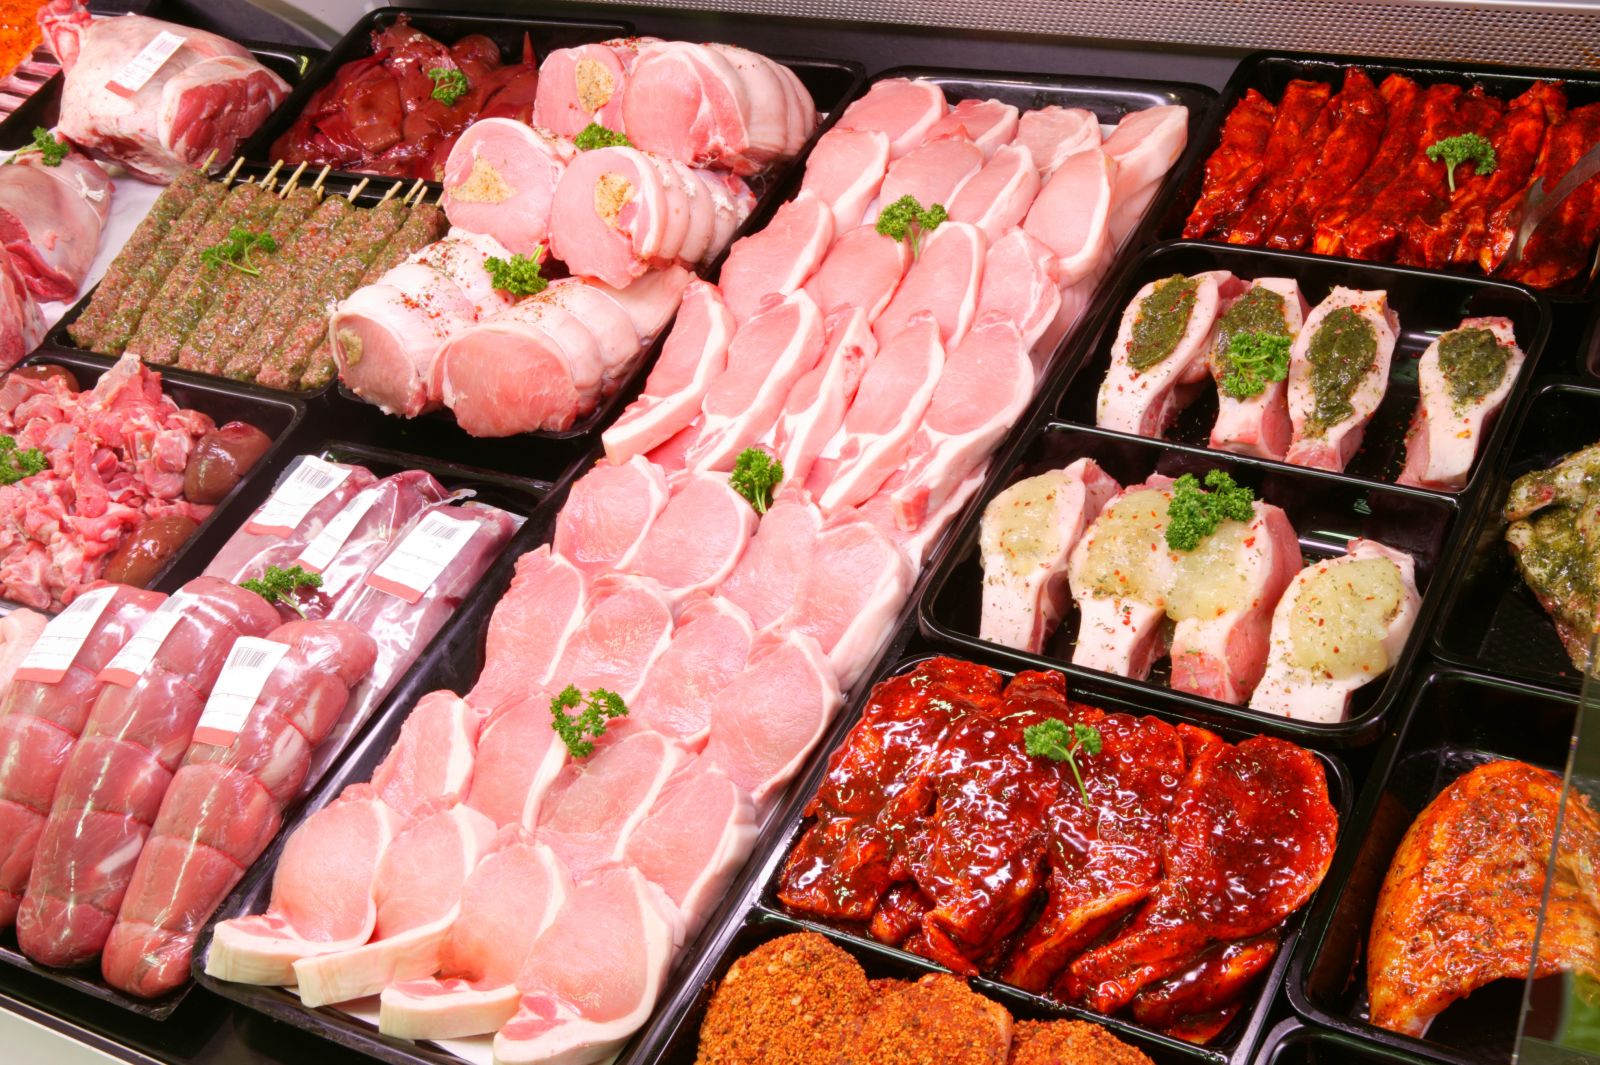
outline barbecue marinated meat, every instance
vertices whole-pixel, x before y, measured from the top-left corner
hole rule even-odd
[[[1278,108],[1273,133],[1266,150],[1264,179],[1252,194],[1248,203],[1227,236],[1229,243],[1260,244],[1296,197],[1303,181],[1317,160],[1319,148],[1333,127],[1334,107],[1329,102],[1331,87],[1323,83],[1295,80],[1290,83]]]
[[[1202,1022],[1201,1018],[1219,1014],[1231,1004],[1235,1004],[1256,979],[1272,962],[1281,947],[1282,932],[1274,927],[1256,937],[1213,945],[1202,952],[1185,971],[1146,987],[1130,1002],[1130,1013],[1141,1024],[1160,1031]]]
[[[1325,875],[1332,855],[1338,817],[1328,799],[1324,769],[1314,755],[1278,738],[1256,737],[1234,745],[1211,744],[1195,758],[1169,816],[1164,851],[1165,877],[1148,903],[1114,939],[1075,960],[1058,989],[1074,1000],[1103,1013],[1120,1009],[1149,984],[1184,971],[1213,942],[1250,938],[1272,928],[1307,901]]]
[[[1316,165],[1301,183],[1292,204],[1267,235],[1266,246],[1297,251],[1308,243],[1317,216],[1326,205],[1346,191],[1361,175],[1375,152],[1384,129],[1384,105],[1377,88],[1363,70],[1352,67],[1347,69],[1343,87],[1327,108],[1334,116],[1333,124],[1316,157]]]
[[[1250,89],[1225,121],[1219,145],[1206,162],[1202,192],[1185,225],[1183,237],[1193,239],[1216,233],[1226,233],[1244,207],[1248,197],[1264,172],[1264,154],[1275,123],[1276,107],[1255,89]]]
[[[1372,1023],[1405,1034],[1419,1037],[1447,1005],[1500,978],[1525,979],[1529,973],[1560,801],[1561,779],[1551,772],[1508,759],[1483,765],[1458,778],[1425,808],[1403,838],[1380,891],[1370,936],[1367,983]],[[1594,892],[1594,871],[1600,864],[1600,820],[1580,793],[1566,804],[1554,883],[1550,885],[1536,976],[1568,970],[1600,975],[1600,914]]]
[[[1539,288],[1549,288],[1589,271],[1596,239],[1600,234],[1600,178],[1592,178],[1567,197],[1530,237],[1521,259],[1504,270],[1501,276]],[[1550,192],[1587,150],[1600,141],[1600,103],[1571,110],[1547,135],[1548,149],[1541,171],[1545,176],[1545,190]]]
[[[1508,524],[1506,539],[1525,582],[1552,619],[1561,640],[1575,666],[1586,670],[1595,626],[1597,595],[1596,573],[1600,571],[1600,532],[1589,486],[1600,472],[1600,443],[1567,456],[1551,468],[1529,472],[1514,482],[1503,509]]]

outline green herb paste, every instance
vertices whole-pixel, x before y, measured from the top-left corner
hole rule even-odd
[[[1173,353],[1188,325],[1194,309],[1199,281],[1181,275],[1174,275],[1156,284],[1150,295],[1143,300],[1133,327],[1129,351],[1129,365],[1137,372],[1141,372],[1161,362]]]
[[[1461,407],[1481,399],[1500,385],[1506,373],[1508,353],[1491,330],[1483,328],[1456,329],[1441,336],[1438,350],[1440,367],[1454,405]]]
[[[1318,435],[1353,414],[1351,398],[1357,387],[1375,365],[1377,340],[1373,325],[1353,308],[1341,306],[1325,316],[1310,343],[1307,355],[1311,368],[1311,384],[1314,400],[1313,409],[1307,427],[1313,435]]]

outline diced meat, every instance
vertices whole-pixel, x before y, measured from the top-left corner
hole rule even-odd
[[[887,535],[871,522],[848,520],[824,530],[814,542],[811,561],[796,590],[795,601],[776,626],[779,631],[797,632],[813,638],[826,657],[841,689],[850,689],[880,652],[911,589],[915,575],[903,553]]]
[[[482,713],[491,713],[505,703],[544,686],[567,641],[580,622],[586,598],[586,580],[582,570],[547,544],[518,557],[512,582],[493,610],[488,627],[482,674],[465,698],[468,704]]]
[[[1285,460],[1299,465],[1342,471],[1361,444],[1366,428],[1387,390],[1390,365],[1399,329],[1398,317],[1388,303],[1386,292],[1351,290],[1337,285],[1307,318],[1292,347],[1288,383],[1288,406],[1294,433]],[[1321,357],[1334,360],[1361,360],[1353,351],[1366,351],[1370,358],[1364,366],[1346,366],[1338,377],[1349,380],[1347,390],[1337,380],[1320,392],[1315,383],[1312,360],[1313,346],[1330,349]]]
[[[463,801],[492,820],[498,827],[519,826],[532,830],[537,823],[546,796],[567,759],[566,747],[557,741],[551,726],[549,699],[544,697],[544,688],[540,686],[499,705],[481,731],[474,754],[470,788]]]
[[[878,233],[872,225],[863,225],[840,235],[804,288],[825,316],[858,308],[864,312],[867,326],[871,326],[889,305],[913,259],[909,244]]]
[[[921,250],[889,304],[873,325],[881,347],[908,328],[917,314],[930,313],[937,322],[941,341],[948,346],[960,343],[975,316],[987,248],[987,239],[977,226],[956,222],[946,222],[924,239]]]
[[[275,867],[270,903],[266,912],[225,921],[216,926],[206,962],[207,975],[235,982],[266,985],[293,984],[295,962],[305,957],[353,950],[369,941],[378,919],[374,882],[380,862],[406,818],[387,807],[370,787],[359,785],[345,790],[332,804],[312,814],[288,839]]]
[[[612,574],[595,581],[584,619],[569,641],[554,670],[550,687],[558,691],[572,684],[585,693],[602,687],[616,693],[628,704],[635,698],[650,666],[667,648],[673,626],[672,605],[657,582],[630,575]]]
[[[113,192],[111,180],[95,161],[73,151],[55,167],[43,166],[36,154],[24,152],[15,156],[11,164],[0,169],[0,248],[37,299],[73,301],[85,280],[99,248],[102,230],[109,214]]]
[[[860,221],[865,224],[874,224],[882,209],[909,195],[925,208],[935,205],[948,206],[953,203],[960,190],[984,168],[985,153],[969,139],[949,136],[936,140],[928,140],[892,162],[882,183],[876,203]]]
[[[718,595],[744,609],[756,629],[766,629],[778,621],[791,607],[809,567],[822,526],[822,515],[803,489],[789,489],[782,492],[763,518],[734,572],[718,588]]]
[[[552,549],[590,576],[629,565],[650,526],[667,502],[669,492],[663,471],[641,456],[636,456],[621,465],[597,464],[574,483],[557,519]]]
[[[508,118],[488,118],[475,121],[456,142],[445,163],[441,204],[452,225],[494,237],[512,253],[536,256],[548,237],[555,188],[563,171],[576,153],[570,142]]]
[[[825,655],[811,637],[793,631],[779,637],[765,638],[752,650],[750,666],[718,694],[712,705],[710,737],[702,757],[721,769],[729,778],[750,794],[758,808],[764,807],[792,778],[818,741],[841,702],[839,686]]]
[[[749,795],[716,767],[697,757],[681,766],[660,792],[649,814],[629,839],[623,859],[666,893],[684,918],[686,938],[693,938],[722,896],[728,883],[752,849],[756,835],[755,812]]]
[[[726,303],[738,324],[744,324],[761,311],[771,293],[785,296],[800,289],[821,263],[834,239],[835,229],[833,211],[820,197],[804,192],[781,207],[764,228],[733,243],[718,279]]]
[[[1231,297],[1241,284],[1226,271],[1207,271],[1189,278],[1178,275],[1144,284],[1124,311],[1111,351],[1111,363],[1098,391],[1095,422],[1099,427],[1157,438],[1172,424],[1181,410],[1196,398],[1207,375],[1208,342],[1224,299]],[[1166,339],[1171,330],[1152,338],[1141,338],[1141,321],[1160,313],[1183,324],[1174,341]]]
[[[926,140],[930,142],[943,137],[960,137],[973,142],[982,150],[985,158],[991,158],[1000,147],[1011,143],[1019,128],[1019,111],[1016,106],[993,99],[968,98],[958,101],[927,133]]]
[[[949,218],[978,226],[992,243],[1001,239],[1023,222],[1042,186],[1038,172],[1025,148],[1007,144],[998,149],[979,172],[964,184],[949,203]]]
[[[792,386],[818,363],[824,344],[822,317],[815,303],[802,290],[775,301],[737,330],[729,348],[727,368],[712,384],[702,405],[704,421],[697,438],[684,456],[690,468],[698,470],[731,470],[738,454],[761,439],[777,421]]]
[[[627,843],[648,814],[669,777],[691,756],[666,736],[649,729],[626,724],[613,724],[588,758],[569,760],[555,781],[540,814],[537,837],[557,854],[580,883],[604,866],[621,860]]]
[[[791,390],[773,434],[772,446],[782,465],[787,482],[803,485],[815,460],[840,428],[861,380],[876,355],[877,344],[859,307],[829,315],[825,325],[825,349],[818,365],[798,380]]]
[[[1114,249],[1109,229],[1109,218],[1118,163],[1110,155],[1097,149],[1089,149],[1070,156],[1055,169],[1034,200],[1023,224],[1028,232],[1051,248],[1059,258],[1058,271],[1062,284],[1067,285],[1098,275],[1106,266]]]
[[[1526,356],[1516,342],[1512,321],[1501,317],[1464,319],[1457,329],[1435,340],[1422,354],[1417,371],[1421,396],[1407,439],[1407,461],[1397,483],[1446,490],[1461,490],[1467,483],[1486,428],[1505,403],[1521,371]],[[1447,366],[1440,347],[1453,335],[1457,343],[1468,330],[1489,332],[1500,359],[1500,376],[1477,396],[1469,386],[1458,399],[1458,382],[1468,375],[1464,368]]]
[[[1225,306],[1211,341],[1208,357],[1212,375],[1219,381],[1218,414],[1209,439],[1209,447],[1264,458],[1282,460],[1289,446],[1292,430],[1288,409],[1288,386],[1286,380],[1270,382],[1255,397],[1239,398],[1230,395],[1219,386],[1226,372],[1218,358],[1220,348],[1229,342],[1225,334]],[[1229,306],[1255,289],[1264,289],[1282,297],[1284,327],[1291,339],[1299,333],[1309,308],[1296,280],[1287,278],[1260,278],[1248,283],[1239,296],[1224,302]]]
[[[1102,132],[1098,116],[1087,110],[1050,105],[1024,112],[1020,117],[1014,143],[1028,150],[1042,177],[1047,179],[1068,157],[1083,151],[1102,146]]]
[[[1171,479],[1153,475],[1144,484],[1128,487],[1109,502],[1071,551],[1068,567],[1069,588],[1079,611],[1079,628],[1072,656],[1072,664],[1142,680],[1166,649],[1162,629],[1176,565],[1175,555],[1164,542],[1167,505],[1171,497]]]
[[[833,128],[819,138],[807,160],[800,191],[813,193],[827,203],[833,212],[836,233],[843,234],[860,223],[869,205],[877,196],[888,168],[890,147],[889,136],[877,130]]]
[[[1298,536],[1281,508],[1257,501],[1252,522],[1227,522],[1179,562],[1167,613],[1177,621],[1171,640],[1172,688],[1233,704],[1244,704],[1266,670],[1273,609],[1301,565]]]
[[[1023,229],[1017,228],[991,243],[986,258],[976,312],[979,319],[991,314],[1001,314],[1016,325],[1041,380],[1047,359],[1054,353],[1054,345],[1041,343],[1051,331],[1062,306],[1062,294],[1056,279],[1056,257],[1054,251]]]
[[[727,476],[710,473],[687,474],[675,484],[666,506],[652,524],[628,571],[658,581],[675,606],[698,592],[708,592],[730,576],[757,526],[757,515],[750,502],[729,486]]]
[[[415,818],[398,832],[379,860],[372,888],[378,916],[371,942],[347,951],[321,954],[294,962],[298,998],[309,1008],[377,995],[392,982],[429,977],[438,970],[443,942],[460,910],[462,892],[469,876],[494,840],[495,827],[490,820],[466,805],[457,805]]]
[[[889,137],[889,159],[897,159],[921,144],[930,129],[946,114],[948,107],[943,91],[934,83],[918,79],[895,78],[876,81],[867,93],[849,105],[834,129],[880,131]]]
[[[624,132],[623,107],[627,78],[635,63],[640,45],[654,42],[653,37],[610,41],[551,50],[540,64],[538,86],[534,103],[535,124],[563,137],[574,137],[590,124],[595,123],[615,132]]]
[[[1420,607],[1414,572],[1414,559],[1408,554],[1371,540],[1356,539],[1347,544],[1347,553],[1306,567],[1294,577],[1273,613],[1267,671],[1249,701],[1252,710],[1302,721],[1330,723],[1345,719],[1352,694],[1387,673],[1406,645]]]
[[[980,521],[980,554],[984,572],[980,629],[981,639],[1032,653],[1040,653],[1064,613],[1069,594],[1067,576],[1069,558],[1078,541],[1121,487],[1091,459],[1080,458],[1061,470],[1054,470],[1014,483],[989,502]]]
[[[673,739],[696,753],[703,747],[709,733],[711,701],[719,691],[746,667],[755,630],[748,615],[730,599],[719,595],[691,602],[682,610],[668,646],[647,672],[639,695],[630,708],[629,718]]]
[[[712,381],[726,368],[728,350],[736,325],[717,286],[695,279],[684,290],[680,310],[639,398],[629,405],[618,420],[601,434],[609,462],[620,464],[660,446],[693,423]]]
[[[475,754],[481,718],[465,701],[450,691],[436,691],[424,696],[409,713],[393,746],[371,776],[372,787],[388,808],[409,820],[436,803],[458,803],[467,795],[475,769]]]

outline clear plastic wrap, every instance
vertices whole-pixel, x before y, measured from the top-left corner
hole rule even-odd
[[[0,619],[0,699],[9,687],[16,671],[47,624],[48,618],[39,612],[24,608],[20,608]]]
[[[292,560],[359,492],[378,481],[376,476],[364,467],[329,462],[313,456],[300,456],[291,463],[271,494],[246,523],[221,548],[206,569],[205,575],[232,583],[255,576],[282,556]]]

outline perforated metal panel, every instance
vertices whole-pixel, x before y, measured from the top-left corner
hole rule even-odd
[[[1009,33],[1044,34],[1249,49],[1266,48],[1372,54],[1407,58],[1600,69],[1600,3],[1523,4],[1442,0],[1100,0],[1077,3],[1049,0],[652,0],[654,6],[855,21],[904,23]]]

